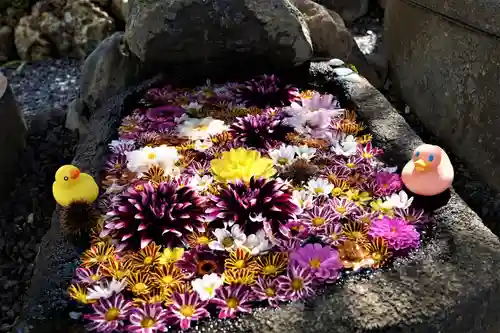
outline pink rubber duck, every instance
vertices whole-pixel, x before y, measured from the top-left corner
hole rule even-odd
[[[432,196],[437,195],[447,190],[452,184],[454,177],[454,169],[448,156],[444,150],[437,145],[423,144],[416,148],[413,154],[412,160],[407,163],[404,167],[401,174],[404,185],[412,192],[419,195],[428,196]]]

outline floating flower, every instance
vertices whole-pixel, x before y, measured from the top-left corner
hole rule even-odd
[[[251,234],[246,237],[246,240],[242,247],[248,251],[252,256],[256,256],[265,253],[272,248],[272,245],[268,238],[264,229],[260,229],[255,234]],[[255,222],[257,221],[252,221]]]
[[[91,267],[102,264],[106,263],[113,259],[115,255],[115,249],[113,246],[103,243],[98,243],[87,250],[83,253],[81,258],[82,260],[82,265],[85,267]]]
[[[243,103],[247,106],[255,106],[264,109],[268,107],[285,106],[289,105],[293,101],[298,100],[299,93],[297,89],[289,85],[282,84],[276,76],[272,75],[263,75],[261,78],[245,82],[243,85],[233,88],[233,92],[237,98],[239,102]]]
[[[216,273],[222,273],[224,264],[224,257],[207,250],[192,250],[184,253],[184,255],[182,259],[176,263],[178,267],[196,276],[202,276],[207,274]]]
[[[370,227],[369,235],[372,237],[381,237],[386,240],[390,249],[399,250],[405,250],[414,249],[418,247],[420,243],[420,235],[413,225],[406,223],[403,219],[384,217],[381,219],[377,219],[373,221]]]
[[[313,208],[313,203],[314,199],[313,195],[309,192],[304,190],[294,190],[292,194],[293,200],[294,203],[298,206],[301,211],[307,210]]]
[[[298,207],[293,203],[291,193],[286,184],[277,180],[268,180],[261,178],[257,179],[251,178],[248,184],[242,182],[228,183],[226,188],[222,189],[218,195],[212,197],[215,206],[207,210],[210,220],[215,221],[234,221],[234,223],[239,225],[245,234],[254,234],[263,228],[263,223],[252,222],[250,218],[260,216],[267,222],[271,224],[270,227],[274,232],[278,232],[280,226],[290,219],[294,218]]]
[[[100,272],[105,276],[113,278],[117,280],[121,280],[127,277],[130,272],[130,263],[131,262],[115,258],[105,263],[100,265]]]
[[[256,282],[252,287],[252,292],[258,301],[267,301],[270,306],[275,307],[279,306],[280,297],[278,294],[278,284],[275,279],[266,279],[259,277]]]
[[[244,285],[249,286],[254,284],[255,283],[256,275],[254,271],[247,269],[241,269],[237,270],[226,270],[223,275],[224,283],[231,285]]]
[[[173,322],[179,325],[181,329],[187,329],[191,327],[191,322],[199,320],[204,318],[209,317],[209,313],[206,309],[207,303],[206,301],[201,301],[197,293],[193,292],[185,292],[183,293],[174,293],[172,297],[172,302],[169,308],[170,312],[168,316]]]
[[[80,303],[85,304],[90,304],[95,302],[97,300],[93,299],[89,299],[87,293],[87,289],[85,286],[78,284],[72,284],[68,289],[68,295],[74,300]]]
[[[157,266],[151,276],[151,282],[155,287],[165,291],[171,291],[176,290],[177,287],[185,281],[186,277],[177,266],[172,264],[168,265]]]
[[[214,303],[219,311],[218,319],[234,318],[237,313],[247,313],[251,312],[250,301],[251,301],[250,294],[250,290],[241,286],[225,286],[225,287],[218,289],[216,293],[216,297],[210,302]]]
[[[125,155],[126,152],[135,150],[136,148],[136,144],[134,140],[112,140],[110,144],[108,146],[112,154]]]
[[[140,249],[145,247],[151,242],[166,244],[185,242],[186,234],[195,230],[200,231],[204,230],[203,220],[204,214],[203,198],[191,187],[178,187],[176,183],[172,181],[160,183],[157,188],[149,184],[145,184],[142,190],[130,188],[118,198],[114,208],[108,215],[115,218],[104,226],[108,229],[112,229],[115,233],[115,238],[122,246],[132,249]]]
[[[97,283],[101,280],[102,276],[98,269],[94,268],[96,267],[90,268],[78,267],[75,272],[76,282],[84,284],[89,285]]]
[[[153,270],[155,266],[159,264],[159,260],[161,256],[160,252],[160,248],[154,243],[156,242],[151,242],[145,247],[139,251],[134,253],[128,258],[130,262],[131,269],[135,271],[149,271]]]
[[[204,139],[206,140],[196,140],[194,144],[194,150],[195,150],[199,152],[203,152],[209,149],[213,146],[213,142],[208,139]]]
[[[350,189],[345,192],[345,196],[351,201],[355,203],[360,206],[364,206],[368,204],[372,198],[370,194],[371,193],[369,193],[365,191],[361,191],[358,189]]]
[[[313,279],[313,275],[308,268],[303,268],[296,266],[291,265],[289,268],[287,275],[284,275],[277,278],[278,288],[279,294],[282,299],[285,300],[295,301],[310,296],[314,293],[312,286]]]
[[[216,292],[223,284],[223,279],[215,273],[205,275],[201,278],[196,279],[191,282],[193,290],[198,293],[199,297],[203,301],[209,300],[215,297]]]
[[[162,138],[160,134],[156,132],[152,131],[148,131],[150,132],[143,132],[139,134],[138,135],[135,141],[136,141],[137,145],[142,147],[145,146],[152,146],[150,147],[160,146],[162,143]]]
[[[294,185],[301,185],[308,182],[312,178],[316,176],[319,172],[319,168],[315,165],[310,162],[307,159],[301,158],[295,160],[292,164],[284,168],[281,174],[284,177],[291,180]]]
[[[168,175],[166,174],[164,169],[156,165],[152,165],[148,170],[142,173],[140,179],[150,182],[156,187],[160,184],[160,183],[165,182],[168,180]]]
[[[99,284],[91,287],[88,289],[88,293],[87,298],[89,299],[93,299],[110,298],[112,295],[120,293],[125,288],[127,284],[125,280],[118,281],[114,279],[110,281],[103,281]]]
[[[189,185],[199,192],[204,192],[208,190],[213,182],[213,177],[206,175],[200,177],[199,175],[194,175],[191,179],[189,183]]]
[[[91,322],[86,326],[86,330],[109,333],[114,332],[123,328],[124,322],[128,317],[132,309],[132,303],[125,300],[122,294],[116,294],[110,298],[102,298],[96,303],[91,306],[94,313],[84,315],[84,318]]]
[[[335,142],[335,144],[331,147],[331,151],[336,154],[348,157],[355,155],[357,152],[358,143],[353,135],[349,135],[339,142]]]
[[[344,267],[339,258],[338,252],[329,246],[323,246],[320,244],[308,244],[291,253],[290,258],[292,266],[295,264],[299,267],[308,269],[313,275],[317,279],[321,281],[329,281],[336,280],[339,276],[340,270]]]
[[[225,268],[230,270],[233,269],[244,269],[255,270],[257,265],[252,255],[247,250],[239,248],[235,250],[230,253],[229,257],[225,261]]]
[[[288,254],[281,252],[271,253],[256,258],[256,272],[265,278],[271,277],[275,277],[281,274],[286,271],[288,264]]]
[[[359,244],[366,242],[368,240],[367,236],[368,236],[369,227],[365,224],[357,221],[348,221],[350,222],[346,223],[342,226],[342,233],[346,238],[347,239],[355,242]]]
[[[273,167],[273,163],[271,159],[261,157],[259,152],[242,148],[238,148],[222,153],[222,158],[211,160],[211,171],[219,181],[229,181],[242,180],[248,183],[252,177],[261,177],[268,178],[273,176],[277,172]]]
[[[155,165],[160,167],[167,173],[172,170],[175,163],[179,160],[179,157],[176,148],[163,145],[158,147],[151,147],[147,146],[136,150],[125,153],[128,161],[127,167],[130,171],[139,173],[148,171],[151,166]]]
[[[340,198],[333,197],[330,202],[332,206],[332,211],[337,219],[347,218],[359,215],[361,212],[360,208],[353,202],[346,198]]]
[[[304,223],[310,227],[313,232],[317,232],[323,230],[327,226],[332,223],[339,221],[332,209],[331,205],[324,205],[320,206],[318,205],[307,211],[302,214],[300,218]]]
[[[223,121],[209,117],[201,119],[193,118],[189,118],[180,124],[178,128],[178,132],[181,137],[185,137],[191,140],[202,140],[209,139],[211,136],[216,135],[228,130],[228,128]]]
[[[121,173],[126,171],[127,165],[127,159],[125,155],[120,155],[116,154],[114,155],[110,155],[105,163],[104,170],[107,174],[116,174],[120,175]]]
[[[309,98],[302,98],[301,101],[302,105],[306,108],[313,110],[325,109],[326,110],[335,110],[342,111],[344,110],[339,108],[339,103],[332,94],[321,94],[317,92],[313,92]],[[344,112],[339,112],[340,115]]]
[[[323,233],[320,234],[320,239],[327,244],[334,246],[338,246],[341,243],[346,240],[346,238],[343,232],[341,223],[335,222],[336,223],[331,223],[326,226]]]
[[[258,115],[248,115],[244,117],[237,118],[230,128],[230,133],[236,142],[251,147],[259,149],[264,149],[273,148],[283,141],[288,133],[292,131],[291,127],[286,126],[281,118],[267,114],[262,114]]]
[[[184,252],[184,248],[165,248],[158,258],[158,264],[162,265],[166,265],[173,264],[182,259]]]
[[[332,192],[333,188],[332,184],[329,183],[327,179],[321,178],[315,178],[317,179],[312,179],[308,181],[307,186],[306,185],[307,190],[315,196],[327,196]]]
[[[127,285],[127,289],[129,289],[134,295],[138,296],[146,294],[149,294],[152,288],[153,281],[152,281],[151,277],[148,273],[140,272],[131,272],[126,278]]]
[[[347,240],[336,246],[338,251],[340,259],[345,268],[350,269],[357,271],[364,267],[369,267],[373,265],[374,261],[369,255],[368,251],[361,245],[355,242],[356,241]]]
[[[285,145],[281,145],[278,149],[270,150],[268,154],[270,154],[269,155],[273,161],[275,166],[281,166],[281,167],[289,165],[293,163],[295,159],[296,150],[295,146]]]
[[[388,249],[388,244],[386,240],[380,237],[378,237],[373,239],[368,243],[364,245],[365,249],[369,256],[373,261],[373,267],[377,268],[378,267],[383,266],[392,255],[392,254]]]
[[[406,192],[402,190],[398,194],[394,193],[390,197],[386,197],[386,201],[382,204],[383,207],[388,208],[399,208],[404,209],[409,208],[413,201],[413,197],[409,198]]]
[[[134,308],[129,318],[131,325],[127,326],[127,332],[138,333],[144,333],[165,332],[167,325],[167,312],[162,308],[161,303],[157,303],[153,304],[146,303],[139,307]]]
[[[201,248],[208,248],[210,243],[216,240],[215,236],[210,232],[204,231],[206,232],[194,232],[188,235],[187,238],[187,242],[190,248],[198,249]]]
[[[402,219],[406,221],[407,223],[412,224],[418,225],[419,224],[423,224],[429,221],[428,217],[422,209],[418,209],[410,207],[406,208],[395,208],[394,211],[394,216]]]
[[[242,231],[239,225],[233,225],[230,231],[226,229],[222,228],[217,229],[213,232],[216,237],[216,240],[211,242],[209,246],[212,250],[231,251],[237,248],[242,246],[246,240],[246,235]]]

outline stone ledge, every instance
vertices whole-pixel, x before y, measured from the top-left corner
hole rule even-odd
[[[399,333],[403,332],[422,333],[496,333],[500,324],[499,312],[500,280],[496,271],[500,261],[500,242],[453,191],[449,203],[434,214],[437,225],[434,239],[407,259],[397,261],[393,268],[378,272],[369,279],[351,279],[344,284],[329,288],[325,294],[305,302],[285,305],[276,310],[262,309],[249,316],[239,318],[233,321],[205,323],[189,332],[302,333]],[[31,287],[26,295],[24,311],[14,332],[67,333],[68,318],[64,316],[68,305],[65,293],[69,280],[69,273],[77,257],[76,250],[61,238],[58,220],[54,218],[51,229],[43,240]],[[314,82],[328,91],[343,91],[345,104],[356,105],[360,115],[369,127],[377,143],[385,148],[389,163],[401,165],[407,161],[412,150],[422,142],[383,96],[365,80],[354,74],[336,78],[328,63],[316,63],[311,66],[311,77],[303,76],[310,82]],[[75,161],[83,170],[95,173],[102,161],[107,143],[114,133],[125,102],[117,99],[117,107],[97,112],[91,119],[94,128],[98,128],[86,138],[86,143],[80,145]]]

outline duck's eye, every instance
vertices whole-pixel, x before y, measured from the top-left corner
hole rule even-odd
[[[432,155],[433,154],[429,155],[428,159],[430,163],[431,162],[434,160],[434,156]]]
[[[67,181],[69,180],[69,177],[68,176],[64,176],[64,180]]]
[[[416,157],[419,157],[420,156],[420,152],[418,150],[415,154]]]

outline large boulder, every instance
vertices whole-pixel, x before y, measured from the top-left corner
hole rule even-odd
[[[114,21],[104,10],[89,0],[43,0],[34,4],[30,15],[21,18],[15,29],[15,43],[21,60],[37,60],[52,56],[67,56],[83,59],[104,39],[114,31]]]
[[[323,295],[305,302],[287,304],[278,309],[262,309],[233,321],[218,321],[206,322],[188,332],[305,333],[385,333],[408,332],[418,333],[441,332],[466,333],[497,333],[500,323],[498,298],[500,294],[500,278],[496,272],[500,261],[500,241],[483,224],[476,214],[452,191],[450,201],[435,212],[434,217],[437,227],[431,240],[409,258],[398,260],[392,269],[377,272],[368,279],[349,278],[344,284],[329,288]],[[343,105],[356,108],[378,144],[385,149],[388,162],[401,166],[410,158],[413,149],[422,142],[383,96],[364,79],[346,68],[334,69],[333,64],[341,64],[337,61],[330,63],[313,63],[310,68],[298,69],[294,72],[296,83],[303,85],[311,83],[320,88],[341,94]],[[51,228],[42,242],[31,287],[26,294],[24,310],[15,327],[18,333],[67,333],[69,329],[68,300],[65,293],[78,256],[77,250],[63,238],[57,216],[55,214]],[[107,143],[116,135],[116,128],[133,94],[126,92],[113,97],[109,104],[94,112],[90,120],[92,130],[78,148],[74,163],[96,177],[105,157]],[[189,76],[190,69],[186,66],[181,73]],[[199,82],[206,77],[202,73],[198,73]],[[335,73],[346,75],[337,78]]]
[[[317,0],[317,2],[323,5],[327,8],[336,12],[340,14],[347,24],[350,25],[354,21],[367,13],[369,9],[370,0]]]
[[[135,0],[130,2],[125,37],[131,51],[139,57],[143,62],[163,66],[174,63],[184,63],[209,62],[213,60],[252,55],[260,57],[269,55],[269,60],[281,67],[300,64],[310,59],[312,55],[312,48],[307,26],[300,13],[288,0],[245,0],[235,1],[213,0],[157,0],[147,1]]]
[[[406,102],[427,128],[468,164],[469,169],[481,175],[484,181],[498,191],[500,190],[500,138],[498,131],[500,124],[498,91],[500,91],[500,37],[500,5],[499,1],[475,0],[462,1],[454,0],[415,0],[413,5],[401,0],[390,0],[386,7],[385,38],[393,80]]]
[[[8,26],[0,26],[0,63],[5,62],[10,59],[15,55],[14,38],[13,29]]]

